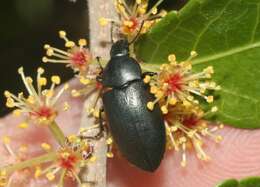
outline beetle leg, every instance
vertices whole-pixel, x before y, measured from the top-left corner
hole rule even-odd
[[[100,61],[101,57],[100,56],[96,56],[96,59],[98,63],[101,70],[101,75],[103,72],[103,68]]]
[[[155,72],[145,72],[142,74],[142,78],[145,78],[146,75],[153,76],[157,75],[157,73]]]
[[[98,140],[103,137],[103,134],[105,130],[108,130],[106,129],[105,128],[105,127],[103,123],[102,115],[101,115],[104,110],[102,109],[100,109],[99,112],[99,131],[96,135],[92,136],[88,136],[80,135],[80,138],[83,139]]]
[[[102,83],[102,79],[103,80],[101,76],[99,74],[96,78],[96,81],[100,83]]]

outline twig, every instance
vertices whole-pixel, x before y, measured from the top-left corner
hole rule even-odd
[[[87,0],[88,5],[88,9],[90,38],[90,48],[93,55],[108,59],[109,58],[110,40],[110,27],[103,28],[99,26],[98,19],[101,17],[115,18],[116,15],[113,4],[113,0]],[[84,187],[84,182],[87,186],[91,186],[89,182],[93,182],[92,187],[106,187],[106,153],[107,149],[106,142],[106,137],[105,137],[95,142],[95,155],[97,159],[94,163],[90,164],[87,168],[83,169],[80,176]],[[86,108],[90,106],[91,101],[96,96],[86,99],[83,110],[82,114],[81,127],[86,128],[93,125],[93,119],[89,118]],[[93,130],[92,135],[96,133]]]

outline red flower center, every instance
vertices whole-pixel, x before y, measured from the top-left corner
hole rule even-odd
[[[100,90],[104,87],[103,86],[100,82],[96,82],[96,89]]]
[[[190,117],[186,117],[184,118],[182,123],[184,123],[182,124],[188,127],[192,127],[196,125],[197,125],[197,124],[199,121],[199,119],[194,116],[188,116]]]
[[[170,76],[165,82],[168,83],[168,94],[170,94],[179,90],[181,90],[182,84],[182,76],[178,73],[175,74]]]
[[[135,17],[130,18],[128,21],[131,22],[131,26],[125,25],[123,27],[123,32],[130,34],[131,33],[135,32],[139,24],[138,19]]]
[[[79,51],[75,52],[71,58],[72,64],[75,66],[80,67],[84,66],[87,62],[89,58],[88,56],[89,56],[86,51]]]
[[[38,111],[31,113],[31,115],[39,117],[49,118],[53,116],[54,112],[53,109],[50,108],[46,106],[43,106],[39,108]]]
[[[72,170],[77,162],[78,161],[78,157],[77,156],[73,154],[69,154],[68,156],[61,156],[60,159],[60,166],[65,169],[70,170]]]

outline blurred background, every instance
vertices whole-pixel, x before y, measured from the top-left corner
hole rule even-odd
[[[69,39],[76,40],[80,38],[88,38],[88,19],[87,0],[10,0],[1,2],[0,13],[1,24],[0,37],[0,116],[6,115],[9,111],[5,106],[5,99],[2,93],[7,89],[13,93],[17,93],[24,89],[21,79],[17,72],[18,67],[23,66],[26,74],[35,77],[36,73],[37,67],[41,66],[48,70],[45,75],[48,76],[53,74],[57,74],[61,76],[63,81],[70,79],[73,75],[70,69],[58,64],[42,64],[41,59],[44,54],[43,45],[47,43],[56,46],[59,48],[64,48],[64,42],[58,36],[58,31],[63,30],[67,31]],[[185,4],[185,0],[165,0],[161,7],[169,10],[174,9],[178,9]],[[158,0],[151,0],[151,4],[152,4]]]

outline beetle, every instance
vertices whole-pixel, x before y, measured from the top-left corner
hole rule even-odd
[[[137,61],[129,56],[129,44],[127,40],[123,39],[113,43],[110,52],[110,59],[97,80],[102,84],[103,88],[102,98],[104,109],[112,136],[119,149],[122,154],[129,162],[145,171],[154,172],[158,167],[163,157],[165,151],[166,137],[163,116],[158,105],[155,105],[154,109],[151,112],[147,107],[147,103],[152,100],[154,100],[154,96],[149,91],[149,86],[143,82],[143,77],[151,72],[142,73],[141,68]]]

